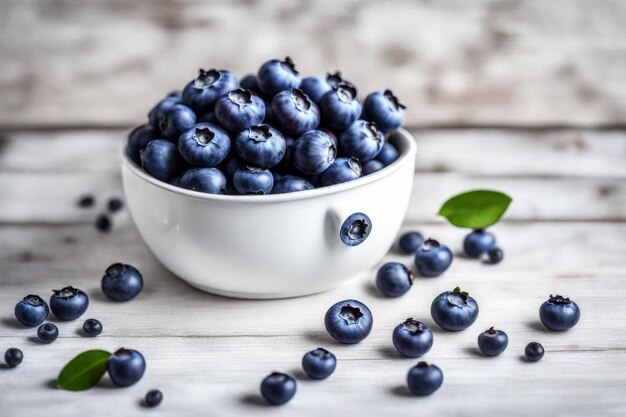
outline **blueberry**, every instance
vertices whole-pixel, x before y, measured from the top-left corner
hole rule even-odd
[[[144,401],[145,406],[150,407],[155,407],[159,405],[162,401],[163,399],[163,395],[161,391],[156,389],[152,390],[150,390],[146,395]]]
[[[410,369],[407,376],[407,384],[410,391],[415,395],[424,396],[430,395],[441,387],[443,380],[443,373],[438,366],[424,362],[419,362],[418,364]]]
[[[291,161],[292,161],[291,155],[291,151],[295,142],[294,138],[287,136],[284,137],[286,145],[285,153],[283,157],[278,164],[273,167],[274,172],[278,171],[282,174],[289,174],[293,172]]]
[[[51,323],[44,323],[38,327],[37,332],[37,336],[40,341],[44,343],[51,343],[55,341],[58,337],[59,333],[57,326]]]
[[[363,163],[375,158],[381,150],[385,142],[383,133],[377,129],[376,124],[362,120],[357,120],[339,136],[339,143],[344,153],[359,159]]]
[[[366,119],[376,123],[381,130],[386,133],[394,131],[402,125],[406,107],[400,103],[389,89],[384,91],[377,91],[368,95],[363,105],[363,112]]]
[[[240,87],[243,89],[249,90],[257,94],[261,93],[260,92],[256,75],[248,74],[241,79],[239,83]]]
[[[50,310],[61,320],[67,321],[76,319],[85,313],[89,305],[89,298],[86,293],[71,286],[67,286],[59,290],[53,290],[53,293],[50,299]]]
[[[262,92],[267,96],[273,96],[282,91],[297,88],[300,84],[300,77],[291,58],[287,57],[283,61],[276,59],[268,61],[261,66],[257,75],[257,83]]]
[[[141,160],[143,169],[155,178],[163,181],[167,181],[174,177],[182,168],[184,163],[179,153],[177,146],[171,142],[163,139],[156,139],[148,143],[141,153]]]
[[[526,346],[525,351],[525,357],[528,362],[536,362],[540,360],[544,355],[545,351],[543,347],[540,343],[536,342],[531,342]]]
[[[117,198],[110,198],[107,203],[108,210],[113,213],[118,211],[120,210],[124,207],[124,203],[121,199]]]
[[[349,246],[355,246],[359,245],[365,241],[371,232],[372,228],[372,223],[369,217],[363,213],[354,213],[347,218],[343,223],[340,229],[340,238],[343,243]]]
[[[357,97],[357,90],[351,83],[342,82],[330,91],[324,94],[319,103],[320,111],[321,111],[324,124],[333,129],[342,130],[347,129],[351,124],[357,120],[361,113],[362,107]]]
[[[296,392],[297,386],[295,379],[287,374],[278,372],[273,372],[262,380],[260,387],[261,394],[268,403],[275,405],[281,405],[286,403],[292,399]]]
[[[395,262],[390,262],[383,265],[378,271],[376,279],[376,286],[381,293],[388,297],[399,297],[409,291],[413,284],[413,273],[403,264]]]
[[[159,123],[159,127],[165,138],[175,143],[177,143],[179,136],[184,132],[192,127],[197,121],[196,115],[192,109],[182,104],[176,104],[170,108],[160,120]]]
[[[196,168],[188,171],[183,175],[180,181],[180,187],[195,191],[213,194],[224,194],[227,181],[223,173],[218,168]]]
[[[503,259],[504,255],[502,249],[498,248],[499,247],[495,247],[490,249],[487,253],[489,261],[489,263],[493,264],[497,264],[501,262]]]
[[[353,344],[358,343],[365,339],[371,331],[373,323],[373,317],[371,312],[366,305],[356,300],[348,299],[336,303],[328,309],[325,315],[324,321],[326,329],[330,336],[341,343],[348,344]]]
[[[162,136],[158,130],[148,125],[142,125],[137,127],[129,134],[126,147],[126,151],[128,155],[136,164],[141,165],[141,152],[149,142],[155,139],[162,138]]]
[[[464,251],[467,256],[476,258],[486,253],[495,246],[496,242],[495,237],[491,232],[479,229],[473,231],[466,236],[464,240]]]
[[[82,328],[85,335],[94,337],[97,336],[102,333],[103,329],[103,327],[100,321],[96,319],[88,319],[84,321]]]
[[[539,313],[541,321],[548,329],[556,331],[562,331],[567,330],[575,326],[579,320],[580,316],[580,310],[577,304],[568,298],[557,295],[555,296],[550,295],[550,298],[541,305]]]
[[[49,313],[49,306],[40,296],[29,294],[16,304],[14,312],[16,319],[21,323],[27,326],[37,326],[44,322]]]
[[[211,110],[204,113],[199,114],[197,118],[197,123],[206,123],[217,124],[219,123],[215,115],[215,114],[214,110]]]
[[[395,146],[390,143],[385,142],[382,147],[379,153],[377,155],[375,159],[383,163],[384,166],[388,166],[398,159],[399,153]]]
[[[440,294],[433,301],[431,307],[431,314],[434,321],[443,329],[451,331],[459,331],[470,327],[475,321],[478,315],[479,310],[477,302],[466,292],[462,292],[458,286],[452,291],[447,291]]]
[[[84,195],[80,197],[77,203],[77,206],[81,208],[92,208],[95,203],[95,198],[93,195],[87,194],[89,195]]]
[[[116,301],[127,301],[132,299],[140,293],[143,287],[143,278],[140,272],[134,267],[128,264],[116,263],[109,266],[106,270],[101,280],[101,288],[105,296],[110,299]]]
[[[202,123],[195,125],[181,134],[178,143],[178,149],[182,157],[192,165],[204,167],[215,167],[226,158],[231,148],[231,141],[229,136],[223,129],[216,125],[208,123]]]
[[[452,262],[453,258],[453,254],[447,246],[441,244],[437,241],[433,239],[427,239],[417,251],[415,254],[415,264],[418,271],[422,276],[429,277],[435,277],[440,275],[446,271]]]
[[[286,142],[284,137],[280,132],[266,124],[262,124],[251,127],[240,132],[236,137],[234,141],[234,146],[238,156],[244,161],[249,164],[264,169],[272,167],[278,164],[284,156],[286,151]]]
[[[120,348],[111,355],[108,360],[106,366],[107,370],[112,381],[116,385],[124,387],[133,385],[141,379],[146,369],[146,363],[142,354],[136,350]]]
[[[496,356],[502,353],[507,348],[508,342],[508,337],[506,333],[500,330],[495,330],[493,326],[491,328],[482,333],[478,337],[478,346],[480,350],[484,355],[489,356]]]
[[[344,157],[336,159],[327,169],[320,174],[320,179],[322,186],[328,186],[358,179],[361,175],[362,169],[361,165],[358,159],[351,157],[350,158]]]
[[[149,124],[156,129],[160,129],[160,121],[174,105],[183,103],[180,97],[172,96],[167,96],[156,104],[150,111],[148,115]]]
[[[221,170],[224,175],[228,181],[232,181],[234,173],[243,163],[238,157],[233,156],[222,162],[221,166]]]
[[[265,104],[262,98],[261,98],[250,90],[236,89],[224,95],[217,100],[215,104],[215,116],[218,122],[225,128],[233,132],[238,132],[258,124],[262,122],[265,116]]]
[[[410,231],[405,233],[400,237],[399,242],[399,247],[402,252],[408,254],[415,254],[420,248],[424,244],[424,239],[421,233],[414,231]]]
[[[324,379],[331,375],[336,368],[337,361],[335,355],[324,348],[319,347],[306,353],[302,359],[302,368],[309,377],[313,379]]]
[[[315,188],[309,182],[302,178],[290,175],[286,175],[275,181],[272,191],[273,194],[277,194],[293,192],[309,190]]]
[[[109,217],[105,214],[102,214],[97,217],[95,222],[94,225],[97,230],[103,233],[110,231],[111,227],[111,221]]]
[[[392,338],[393,343],[397,351],[406,357],[417,358],[426,354],[431,348],[433,344],[433,334],[431,329],[425,324],[412,318],[408,318],[404,322],[399,324],[394,328]]]
[[[269,170],[243,165],[236,170],[233,176],[233,185],[239,194],[270,194],[273,186],[273,176]]]
[[[4,359],[6,363],[7,366],[11,368],[17,367],[23,360],[23,354],[21,350],[16,348],[9,348],[5,353],[4,355]]]
[[[237,88],[237,81],[235,77],[230,71],[211,69],[207,71],[200,69],[197,78],[188,83],[183,90],[182,95],[182,99],[185,104],[201,114],[206,112],[212,109],[216,100],[224,94]]]
[[[337,87],[338,83],[344,82],[339,72],[332,74],[328,73],[326,77],[316,76],[307,77],[302,80],[299,88],[314,102],[318,105],[325,93],[326,93]]]
[[[314,175],[319,174],[328,168],[335,160],[337,152],[337,148],[332,142],[328,134],[318,130],[314,130],[305,133],[296,140],[291,151],[292,164],[300,172],[307,175]]]
[[[299,136],[308,131],[316,129],[320,122],[320,111],[317,105],[304,93],[299,89],[296,88],[283,91],[275,95],[272,101],[272,112],[274,121],[280,126],[282,131],[293,136]]]
[[[368,175],[378,171],[384,168],[384,164],[381,162],[377,160],[373,159],[364,163],[362,168],[363,172],[363,175]]]

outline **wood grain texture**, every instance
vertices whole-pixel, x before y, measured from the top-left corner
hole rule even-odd
[[[291,54],[304,74],[316,74],[339,69],[359,86],[362,94],[375,89],[392,87],[409,107],[407,124],[420,126],[539,125],[603,126],[624,124],[626,117],[626,57],[625,30],[626,3],[619,0],[530,1],[511,0],[459,1],[329,1],[247,0],[223,1],[175,0],[93,0],[4,0],[0,17],[0,92],[0,126],[126,126],[142,120],[150,107],[169,90],[181,88],[202,65],[229,68],[241,75],[256,70],[266,59]]]

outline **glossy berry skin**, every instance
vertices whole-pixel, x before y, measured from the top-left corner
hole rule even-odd
[[[424,362],[419,362],[418,364],[410,369],[407,375],[407,384],[410,391],[415,395],[424,396],[430,395],[441,387],[443,380],[443,373],[438,366]]]
[[[372,221],[366,214],[358,212],[349,216],[343,223],[340,229],[340,238],[343,243],[348,246],[357,246],[364,242],[369,236],[372,230]]]
[[[302,178],[290,175],[286,175],[275,181],[272,191],[272,194],[277,194],[295,192],[309,190],[315,188],[309,182]]]
[[[115,385],[125,387],[133,385],[141,379],[146,369],[146,363],[142,354],[136,350],[120,348],[111,355],[108,360],[106,366],[110,378]]]
[[[493,264],[497,264],[501,262],[503,260],[504,256],[503,250],[497,247],[495,247],[490,249],[487,253],[489,263]]]
[[[403,295],[409,291],[413,284],[413,273],[403,264],[396,262],[390,262],[383,265],[378,271],[376,279],[376,285],[379,291],[384,295],[388,297],[398,297]]]
[[[433,344],[433,334],[431,329],[425,324],[412,318],[408,318],[404,322],[399,324],[393,329],[392,340],[395,347],[398,352],[407,357],[416,358],[423,356],[430,350]]]
[[[71,286],[67,286],[59,290],[53,290],[53,293],[50,299],[50,309],[60,320],[67,321],[76,319],[85,313],[89,305],[89,298],[86,293]]]
[[[292,164],[297,170],[306,175],[314,175],[319,174],[326,170],[336,159],[337,149],[327,134],[318,130],[314,130],[305,133],[296,140],[291,151]]]
[[[427,239],[417,251],[415,254],[415,265],[420,275],[427,277],[435,277],[440,275],[446,271],[452,262],[453,258],[453,254],[447,246],[440,244],[435,240],[431,239]]]
[[[565,331],[575,326],[579,320],[580,316],[580,310],[577,304],[568,298],[559,295],[553,296],[551,294],[550,298],[541,305],[539,313],[541,321],[548,329],[556,331]]]
[[[476,258],[486,253],[495,246],[496,242],[495,236],[490,232],[483,230],[474,230],[465,237],[464,242],[464,251],[467,256]]]
[[[281,405],[286,403],[294,397],[297,389],[297,385],[294,378],[286,374],[278,372],[274,372],[263,379],[260,386],[260,390],[262,395],[267,402],[273,405]]]
[[[377,155],[375,159],[383,163],[384,166],[388,166],[397,160],[399,156],[399,153],[395,146],[390,143],[385,142],[382,147],[379,153]]]
[[[213,194],[224,194],[227,183],[226,177],[224,175],[218,168],[196,168],[188,171],[181,177],[180,183],[180,187],[199,192]]]
[[[423,234],[415,231],[410,231],[405,233],[400,237],[399,242],[399,247],[402,252],[406,254],[414,254],[420,249],[424,242]]]
[[[508,337],[506,333],[500,330],[496,330],[492,327],[479,335],[477,340],[479,349],[484,355],[489,356],[496,356],[501,354],[507,348],[508,344]]]
[[[320,181],[322,186],[328,186],[358,179],[362,173],[362,168],[358,159],[354,158],[341,157],[336,159],[327,169],[320,174]]]
[[[211,69],[207,71],[200,69],[197,78],[188,83],[183,90],[182,95],[182,99],[185,104],[200,114],[205,113],[213,108],[215,102],[219,97],[228,92],[237,88],[237,80],[233,73],[225,70],[221,70]]]
[[[174,105],[183,103],[180,97],[172,96],[168,96],[163,99],[156,104],[150,111],[148,115],[149,124],[156,129],[160,129],[160,121]]]
[[[278,164],[284,157],[286,150],[286,142],[284,136],[277,130],[266,124],[252,126],[242,131],[237,135],[234,141],[234,146],[238,156],[246,163],[253,166],[265,169],[270,168]]]
[[[272,113],[274,122],[280,126],[282,131],[289,135],[296,137],[301,135],[306,132],[317,128],[320,122],[320,111],[317,105],[304,93],[299,89],[295,88],[290,90],[286,90],[276,94],[272,100]]]
[[[340,147],[345,154],[359,159],[362,162],[366,162],[376,157],[381,150],[385,141],[383,133],[377,129],[376,124],[362,120],[357,120],[352,124],[338,137]]]
[[[328,127],[338,130],[342,130],[346,129],[360,117],[362,109],[362,107],[357,97],[357,89],[352,85],[346,82],[337,84],[337,87],[324,94],[319,103],[320,110],[322,114],[323,123]]]
[[[536,342],[531,342],[526,346],[525,351],[525,357],[528,362],[536,362],[540,360],[544,355],[545,351],[543,347],[540,343]]]
[[[216,118],[220,125],[232,132],[239,132],[250,127],[261,123],[265,117],[265,104],[264,100],[250,90],[236,89],[222,96],[216,101],[214,110]]]
[[[257,82],[262,93],[269,97],[273,96],[282,91],[298,87],[301,81],[300,76],[291,58],[287,57],[283,60],[273,59],[263,64],[260,68],[257,75]]]
[[[326,77],[316,76],[312,76],[303,78],[299,88],[314,102],[318,105],[325,93],[326,93],[337,87],[338,83],[344,82],[339,72],[332,74],[328,73]]]
[[[45,323],[40,325],[37,331],[37,336],[40,341],[44,343],[51,343],[55,341],[58,337],[59,333],[57,326],[51,323]]]
[[[431,305],[431,315],[436,324],[443,329],[451,331],[458,331],[463,330],[469,327],[476,321],[479,311],[477,302],[465,292],[462,292],[458,287],[451,291],[443,292],[434,299]]]
[[[14,311],[15,316],[18,321],[24,325],[32,327],[37,326],[44,322],[50,312],[48,305],[40,296],[29,294],[16,304]]]
[[[358,343],[365,339],[371,331],[373,323],[373,317],[371,312],[366,305],[356,300],[348,299],[336,303],[328,309],[325,315],[324,321],[326,329],[330,336],[341,343],[348,344],[353,344]]]
[[[156,139],[148,143],[141,153],[141,160],[143,169],[156,179],[167,182],[177,174],[182,168],[184,163],[176,145],[164,139]]]
[[[406,107],[400,103],[389,89],[384,91],[377,91],[368,95],[363,105],[363,112],[366,119],[376,123],[380,130],[386,133],[392,132],[401,126],[403,122]]]
[[[148,125],[141,125],[132,130],[128,137],[126,148],[126,151],[128,155],[133,161],[139,165],[141,164],[141,152],[150,141],[162,137],[160,132],[156,129]]]
[[[196,124],[197,120],[196,115],[192,109],[182,104],[176,104],[170,108],[168,112],[160,119],[159,127],[164,137],[172,142],[177,143],[179,136],[184,132]]]
[[[384,168],[384,164],[381,162],[377,160],[373,159],[364,163],[362,167],[363,175],[368,175],[373,173],[379,171]]]
[[[97,336],[101,334],[103,330],[103,327],[100,321],[96,319],[87,319],[83,324],[82,328],[85,335],[93,337]]]
[[[155,407],[159,405],[162,401],[163,399],[163,395],[161,391],[156,389],[154,390],[150,390],[146,395],[144,401],[145,406],[150,407]]]
[[[101,288],[105,296],[110,299],[116,301],[127,301],[132,299],[140,293],[143,287],[143,278],[140,272],[134,267],[128,264],[114,263],[107,268],[101,280]]]
[[[250,74],[248,74],[241,79],[239,83],[240,87],[243,89],[249,90],[257,94],[260,94],[260,91],[256,75]]]
[[[327,378],[329,376],[335,371],[337,362],[335,355],[324,348],[318,347],[318,348],[306,353],[302,359],[302,367],[305,372],[310,378],[318,380]]]
[[[248,194],[255,194],[259,195],[271,193],[273,185],[273,178],[272,173],[268,170],[245,165],[243,165],[236,170],[233,176],[233,184],[238,193],[243,195]]]
[[[178,149],[182,157],[189,163],[196,166],[207,167],[215,167],[227,157],[231,147],[231,141],[229,136],[223,129],[216,125],[208,123],[201,123],[195,125],[181,134],[178,143]]]
[[[10,348],[5,352],[4,357],[4,359],[6,364],[9,368],[13,368],[18,366],[23,360],[23,354],[21,350],[16,348]]]

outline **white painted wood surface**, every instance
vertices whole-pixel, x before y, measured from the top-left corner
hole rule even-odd
[[[459,250],[464,233],[434,218],[438,204],[454,192],[481,185],[509,191],[516,198],[505,221],[493,228],[507,256],[501,265],[491,266],[457,256],[450,270],[442,278],[417,279],[410,293],[399,299],[382,299],[373,288],[374,270],[335,290],[309,297],[275,301],[242,301],[217,297],[194,290],[163,269],[142,243],[126,212],[114,216],[115,229],[109,234],[98,234],[90,224],[100,209],[85,211],[74,208],[75,199],[84,192],[95,191],[102,204],[107,196],[120,194],[117,157],[122,131],[84,131],[13,132],[0,142],[0,352],[13,345],[25,351],[25,362],[14,370],[0,369],[0,416],[146,415],[139,402],[147,390],[160,387],[166,399],[151,415],[245,416],[250,415],[306,416],[334,415],[559,416],[623,416],[626,412],[626,337],[624,280],[626,276],[626,192],[623,160],[626,138],[622,131],[550,131],[454,130],[417,132],[420,148],[414,194],[405,229],[419,229]],[[477,323],[465,332],[448,333],[435,329],[435,347],[423,358],[439,365],[446,375],[442,389],[429,398],[412,398],[404,387],[406,371],[417,361],[398,357],[389,339],[394,325],[411,315],[430,324],[429,302],[439,293],[458,285],[471,292],[482,308]],[[83,338],[78,331],[83,321],[57,323],[62,336],[50,346],[34,342],[35,329],[24,329],[15,322],[12,312],[15,301],[29,293],[49,294],[51,288],[70,283],[85,289],[93,300],[86,316],[100,318],[106,330],[97,338]],[[143,352],[149,365],[145,376],[136,386],[114,390],[107,378],[89,392],[71,393],[53,389],[53,380],[65,362],[81,351],[92,348],[114,349],[122,345]],[[330,303],[349,297],[359,298],[371,308],[376,319],[371,337],[357,346],[340,346],[324,332],[323,315]],[[104,268],[117,260],[134,264],[143,271],[147,285],[137,300],[122,304],[106,301],[98,287]],[[582,321],[573,329],[562,334],[546,331],[538,321],[538,308],[545,298],[555,291],[574,298],[582,308]],[[258,383],[272,369],[293,373],[298,380],[298,393],[292,402],[281,408],[265,406],[258,396]],[[299,370],[301,355],[320,344],[334,351],[340,360],[336,373],[326,381],[308,381]],[[500,358],[486,359],[476,353],[477,334],[492,325],[505,329],[511,338],[509,348]],[[548,352],[541,362],[529,365],[519,358],[529,341],[541,341]],[[399,260],[410,263],[412,259],[392,251],[384,261]]]

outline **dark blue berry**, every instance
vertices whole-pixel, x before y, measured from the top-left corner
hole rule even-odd
[[[507,348],[508,342],[508,337],[506,333],[499,330],[495,330],[492,326],[491,328],[482,333],[478,337],[478,346],[480,350],[484,355],[489,356],[496,356],[500,354]]]
[[[364,242],[370,234],[372,230],[372,223],[370,217],[363,213],[354,213],[347,218],[343,223],[340,229],[340,238],[343,243],[349,246],[357,246]]]
[[[384,166],[388,166],[392,164],[399,157],[399,153],[395,146],[390,143],[385,142],[382,147],[380,151],[376,157],[376,160],[380,161]]]
[[[378,271],[376,279],[376,285],[380,292],[386,296],[391,297],[399,297],[409,291],[413,284],[413,273],[403,264],[396,262],[390,262],[383,265]]]
[[[275,181],[272,191],[273,194],[277,194],[293,192],[309,190],[315,188],[309,182],[302,178],[290,175],[286,175]]]
[[[337,153],[337,148],[326,133],[318,130],[312,130],[299,137],[295,142],[291,151],[291,157],[293,166],[304,175],[314,175],[319,174],[327,169],[335,160]]]
[[[419,362],[418,364],[410,369],[407,376],[407,384],[410,391],[415,395],[426,396],[431,394],[441,387],[443,380],[443,372],[435,365],[424,362]]]
[[[236,89],[224,95],[217,100],[215,104],[215,117],[221,126],[233,132],[239,132],[250,127],[261,123],[265,117],[265,105],[264,100],[250,90]]]
[[[106,270],[101,282],[101,288],[105,296],[114,301],[127,301],[132,299],[140,293],[143,287],[143,278],[140,272],[134,267],[130,265],[120,263],[116,263],[109,266]]]
[[[87,319],[83,324],[82,328],[85,335],[94,337],[97,336],[102,333],[103,329],[103,327],[100,321],[96,319]]]
[[[308,131],[316,129],[320,122],[320,111],[317,105],[304,93],[300,89],[294,88],[294,89],[283,91],[275,95],[272,101],[272,112],[274,121],[280,126],[281,130],[287,134],[296,137],[301,135]]]
[[[407,357],[415,358],[420,357],[427,353],[431,348],[433,344],[433,334],[431,329],[425,324],[412,318],[408,318],[404,322],[397,325],[393,331],[392,340],[395,347],[398,352]]]
[[[201,123],[195,125],[181,134],[178,143],[178,149],[182,157],[189,163],[196,166],[205,167],[215,167],[226,158],[231,148],[231,141],[229,135],[221,128],[216,125],[208,123]]]
[[[415,254],[420,248],[424,244],[424,239],[421,233],[414,231],[404,233],[399,240],[399,247],[403,253],[410,254]]]
[[[302,359],[302,365],[303,369],[308,376],[313,379],[324,379],[331,375],[335,370],[337,362],[335,355],[324,348],[318,347],[318,348],[306,353]]]
[[[298,87],[301,81],[300,76],[293,62],[289,56],[283,60],[273,59],[263,64],[260,68],[257,75],[257,83],[260,89],[266,96],[271,97],[282,91]]]
[[[126,151],[128,155],[136,164],[141,165],[141,152],[149,142],[155,139],[164,138],[158,128],[147,125],[142,125],[137,127],[129,134],[126,147]]]
[[[336,303],[330,307],[325,315],[324,321],[326,329],[330,336],[341,343],[348,344],[353,344],[358,343],[365,339],[369,334],[372,328],[373,322],[373,317],[371,312],[367,306],[359,301],[349,299]]]
[[[264,378],[260,386],[260,390],[263,397],[272,405],[281,405],[286,403],[292,399],[296,393],[297,385],[294,378],[284,373],[274,372]]]
[[[77,205],[81,208],[88,208],[92,207],[95,203],[95,197],[92,195],[84,195],[79,198]]]
[[[502,249],[498,248],[499,247],[495,247],[490,249],[487,253],[489,261],[489,263],[493,264],[497,264],[501,262],[503,259],[504,255]]]
[[[118,211],[122,209],[124,207],[124,203],[121,199],[117,198],[111,198],[108,200],[107,207],[108,205],[108,210],[113,213]]]
[[[53,293],[50,299],[50,310],[60,319],[66,321],[76,319],[85,313],[89,305],[89,298],[86,293],[71,286],[67,286],[59,290],[53,290]]]
[[[495,236],[491,233],[487,231],[483,230],[474,230],[465,237],[464,242],[464,251],[467,256],[475,258],[479,257],[487,252],[494,247],[496,243]]]
[[[200,192],[214,194],[224,194],[227,181],[224,175],[218,168],[195,168],[188,171],[181,177],[179,185],[180,187]]]
[[[111,226],[111,221],[108,215],[104,214],[100,214],[96,219],[94,226],[99,232],[105,233],[109,231],[110,231],[112,224]]]
[[[120,348],[109,357],[106,367],[112,382],[116,385],[124,387],[132,385],[139,381],[142,377],[146,368],[146,363],[142,354],[136,350]]]
[[[286,141],[284,137],[280,132],[266,124],[263,124],[250,127],[238,133],[234,141],[234,146],[238,156],[249,165],[265,169],[270,168],[278,164],[284,157],[286,150]]]
[[[525,357],[527,361],[532,362],[536,362],[540,360],[544,355],[545,351],[543,347],[540,343],[536,342],[531,342],[526,346],[525,351]]]
[[[357,90],[352,84],[345,82],[341,82],[334,88],[323,95],[319,102],[320,111],[322,115],[322,119],[325,125],[333,129],[342,130],[346,129],[356,121],[361,114],[362,110],[362,106],[357,97]]]
[[[163,399],[163,395],[161,391],[156,389],[152,390],[150,390],[146,395],[144,401],[145,405],[148,407],[155,407],[159,405],[162,401]]]
[[[265,194],[270,194],[273,186],[273,178],[272,173],[268,170],[245,165],[243,165],[236,170],[233,176],[233,184],[239,194],[245,195],[248,194],[256,194],[260,195]]]
[[[335,88],[344,81],[339,72],[332,74],[328,73],[326,77],[316,76],[312,76],[303,78],[299,88],[315,103],[319,104],[323,95]]]
[[[363,112],[366,119],[376,123],[381,130],[386,133],[394,131],[402,125],[404,118],[404,114],[406,107],[400,103],[398,99],[394,95],[390,89],[383,91],[377,91],[368,95],[363,105]]]
[[[143,169],[156,179],[167,182],[177,174],[182,168],[184,164],[183,160],[176,145],[169,141],[164,139],[156,139],[149,142],[145,147],[141,153],[141,161]]]
[[[342,149],[345,154],[356,158],[363,163],[375,158],[381,150],[385,142],[384,135],[376,126],[374,123],[362,120],[357,120],[339,135],[339,143]]]
[[[431,314],[434,321],[443,329],[453,331],[459,331],[467,328],[474,323],[478,315],[479,310],[477,302],[466,292],[461,291],[457,286],[453,291],[447,291],[442,293],[433,300],[431,307]]]
[[[27,326],[37,326],[45,321],[49,313],[49,308],[47,303],[39,296],[30,294],[17,303],[14,310],[15,318],[21,323]]]
[[[176,104],[170,108],[164,116],[160,119],[159,126],[162,133],[168,140],[176,144],[180,135],[196,124],[197,120],[196,115],[192,109],[182,104]]]
[[[327,169],[320,174],[320,181],[322,186],[328,186],[358,179],[362,173],[362,168],[358,159],[351,157],[342,157],[336,159]]]
[[[40,341],[44,343],[51,343],[55,341],[58,337],[59,333],[57,326],[51,323],[44,323],[38,327],[37,332],[37,336]]]
[[[446,271],[452,262],[453,258],[453,254],[447,246],[441,244],[437,241],[433,239],[427,239],[417,251],[415,254],[415,265],[420,275],[427,277],[435,277],[440,275]]]
[[[160,121],[174,105],[183,103],[182,102],[181,98],[177,96],[168,96],[160,101],[152,108],[148,114],[148,119],[151,126],[156,129],[160,129],[159,125]]]
[[[4,355],[4,359],[6,363],[7,366],[11,368],[17,367],[23,360],[23,354],[21,350],[16,348],[9,348],[5,353]]]
[[[248,74],[241,79],[239,83],[240,87],[244,89],[252,91],[257,94],[260,94],[261,92],[259,88],[256,75]]]
[[[376,172],[384,168],[384,167],[383,163],[377,160],[373,159],[363,164],[363,175],[368,175],[372,173]]]
[[[579,320],[580,316],[580,310],[577,304],[568,298],[557,295],[555,296],[550,295],[550,298],[541,305],[539,314],[541,321],[548,329],[556,331],[562,331],[567,330],[575,326]]]
[[[213,108],[215,101],[224,94],[237,88],[237,81],[235,77],[230,71],[211,69],[207,71],[200,69],[197,78],[188,83],[183,90],[182,95],[183,102],[200,114],[205,113]]]

